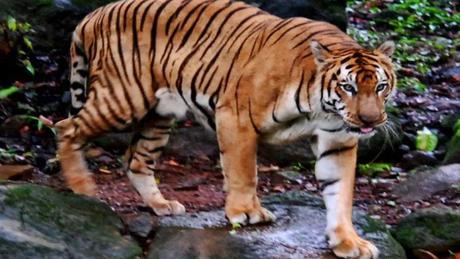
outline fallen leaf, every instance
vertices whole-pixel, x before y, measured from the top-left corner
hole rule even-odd
[[[276,185],[278,186],[275,186],[271,189],[276,192],[283,193],[286,191],[285,187],[281,185]]]
[[[267,166],[263,166],[263,165],[258,167],[258,171],[262,173],[271,172],[275,172],[280,170],[279,166],[273,165]]]
[[[174,160],[169,160],[164,163],[172,166],[179,166],[181,165]]]
[[[88,149],[85,153],[86,158],[96,158],[101,156],[106,152],[101,148],[92,148]]]
[[[421,249],[418,249],[414,251],[414,255],[415,255],[417,259],[439,259],[438,257],[429,251]]]
[[[110,174],[113,173],[109,170],[101,168],[99,168],[99,172],[106,174]]]

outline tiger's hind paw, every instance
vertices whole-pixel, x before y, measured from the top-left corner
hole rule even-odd
[[[96,196],[97,192],[97,186],[93,178],[92,178],[90,173],[86,173],[88,174],[79,174],[78,176],[74,176],[67,179],[67,183],[70,188],[74,193],[79,194],[85,195],[93,197]]]
[[[165,200],[164,202],[151,204],[150,207],[152,208],[156,215],[160,216],[173,215],[178,215],[185,214],[186,210],[184,206],[185,205],[183,205],[177,201],[171,201]]]

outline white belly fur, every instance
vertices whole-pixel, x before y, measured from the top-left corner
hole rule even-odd
[[[168,88],[164,87],[156,91],[155,95],[158,101],[155,111],[160,115],[166,117],[173,117],[177,119],[181,120],[186,118],[187,111],[189,110],[188,107],[179,95],[171,91]]]

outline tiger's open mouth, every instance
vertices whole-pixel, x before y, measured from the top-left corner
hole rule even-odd
[[[349,132],[361,135],[369,135],[375,133],[376,129],[373,127],[360,127],[348,126],[346,129],[347,132]]]

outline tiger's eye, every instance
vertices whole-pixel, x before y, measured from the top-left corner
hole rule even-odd
[[[386,83],[382,83],[378,85],[376,89],[377,92],[383,91],[386,87],[388,85]]]
[[[349,92],[354,93],[355,91],[354,87],[350,84],[342,84],[341,86],[345,91]]]

